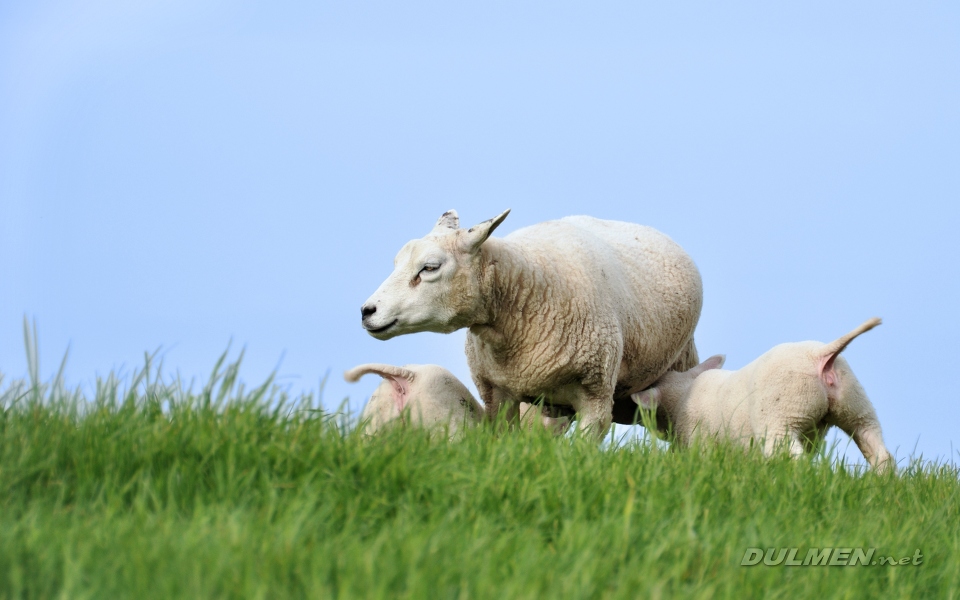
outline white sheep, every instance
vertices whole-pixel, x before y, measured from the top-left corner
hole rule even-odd
[[[361,414],[361,424],[367,434],[374,434],[389,426],[399,423],[428,428],[446,427],[451,437],[457,436],[464,426],[474,425],[482,420],[483,410],[481,406],[461,381],[446,369],[437,365],[406,365],[402,367],[384,364],[371,363],[357,366],[347,371],[343,377],[350,382],[357,382],[364,374],[373,373],[380,375],[383,380],[371,397]]]
[[[520,403],[544,394],[546,404],[573,408],[581,422],[580,430],[603,436],[612,422],[632,423],[637,410],[629,395],[648,386],[670,368],[684,370],[698,364],[693,334],[702,306],[701,275],[690,258],[671,238],[649,227],[582,216],[568,217],[523,228],[501,239],[489,237],[510,211],[469,229],[460,229],[456,211],[444,212],[429,235],[405,244],[395,258],[395,270],[362,306],[362,325],[374,338],[384,340],[403,334],[425,331],[447,333],[468,327],[466,350],[469,367],[490,419],[504,407],[508,422],[516,420]]]
[[[883,442],[881,430],[874,408],[846,360],[839,355],[854,338],[880,324],[880,319],[874,317],[846,335],[828,344],[811,341],[778,345],[738,371],[719,370],[725,360],[722,355],[713,356],[687,372],[668,372],[650,388],[633,395],[634,401],[642,408],[655,411],[657,429],[662,432],[672,428],[678,443],[688,445],[697,436],[711,436],[731,439],[747,445],[753,440],[763,440],[763,451],[769,455],[779,443],[786,443],[791,454],[798,455],[820,443],[830,427],[835,425],[851,436],[871,466],[879,472],[895,468],[894,462]]]

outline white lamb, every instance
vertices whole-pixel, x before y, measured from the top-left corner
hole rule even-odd
[[[365,433],[373,435],[387,427],[398,423],[427,428],[447,427],[450,437],[457,436],[464,426],[472,426],[482,420],[483,409],[462,382],[446,369],[437,365],[407,365],[402,367],[373,363],[356,366],[343,375],[348,382],[356,382],[365,374],[374,373],[384,378],[361,413],[361,422]]]
[[[562,411],[561,407],[521,402],[519,406],[519,421],[522,427],[529,430],[538,426],[558,436],[563,434],[569,429],[573,422],[572,413]]]
[[[406,243],[395,258],[395,270],[361,308],[363,327],[381,341],[406,333],[429,331],[447,333],[467,327],[466,353],[471,373],[491,419],[504,407],[508,421],[515,421],[520,403],[544,394],[546,405],[577,412],[581,430],[604,436],[612,421],[631,424],[637,411],[629,395],[645,388],[670,368],[684,370],[698,364],[693,334],[703,304],[700,274],[690,257],[671,239],[650,227],[583,216],[569,217],[520,229],[502,239],[489,237],[510,211],[469,229],[460,229],[456,211],[445,212],[427,237]]]
[[[688,371],[667,373],[650,388],[632,396],[640,407],[655,411],[657,429],[662,432],[672,428],[679,444],[688,445],[697,435],[728,438],[747,445],[753,440],[763,440],[763,451],[769,455],[779,443],[786,443],[792,455],[799,455],[821,442],[830,426],[836,425],[851,436],[871,466],[879,472],[896,469],[894,462],[883,442],[880,425],[871,402],[845,359],[839,355],[854,338],[880,324],[879,318],[869,320],[853,331],[829,344],[811,341],[778,345],[738,371],[719,370],[725,360],[722,355],[714,356]]]

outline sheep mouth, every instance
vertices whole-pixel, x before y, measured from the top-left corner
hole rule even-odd
[[[370,334],[376,334],[384,332],[392,327],[398,323],[398,319],[393,320],[393,321],[382,327],[376,328],[365,327]]]

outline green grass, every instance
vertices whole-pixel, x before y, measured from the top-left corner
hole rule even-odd
[[[237,365],[219,366],[205,388],[191,393],[175,382],[161,382],[150,367],[123,384],[114,377],[99,381],[91,399],[65,389],[58,379],[44,386],[9,381],[0,391],[0,597],[71,598],[237,598],[329,597],[436,598],[837,597],[958,597],[960,579],[960,484],[953,465],[913,463],[894,477],[857,473],[827,458],[793,460],[783,456],[766,459],[725,446],[670,452],[648,442],[599,446],[574,437],[555,439],[537,433],[473,431],[456,443],[415,431],[394,431],[376,439],[363,439],[341,419],[319,411],[313,397],[290,398],[270,384],[244,391],[237,383]],[[739,566],[748,547],[814,547],[876,547],[878,556],[925,556],[921,566],[791,567]]]

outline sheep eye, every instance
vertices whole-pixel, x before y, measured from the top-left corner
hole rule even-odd
[[[423,267],[420,272],[433,272],[438,270],[440,266],[439,264],[428,264],[423,266]]]

